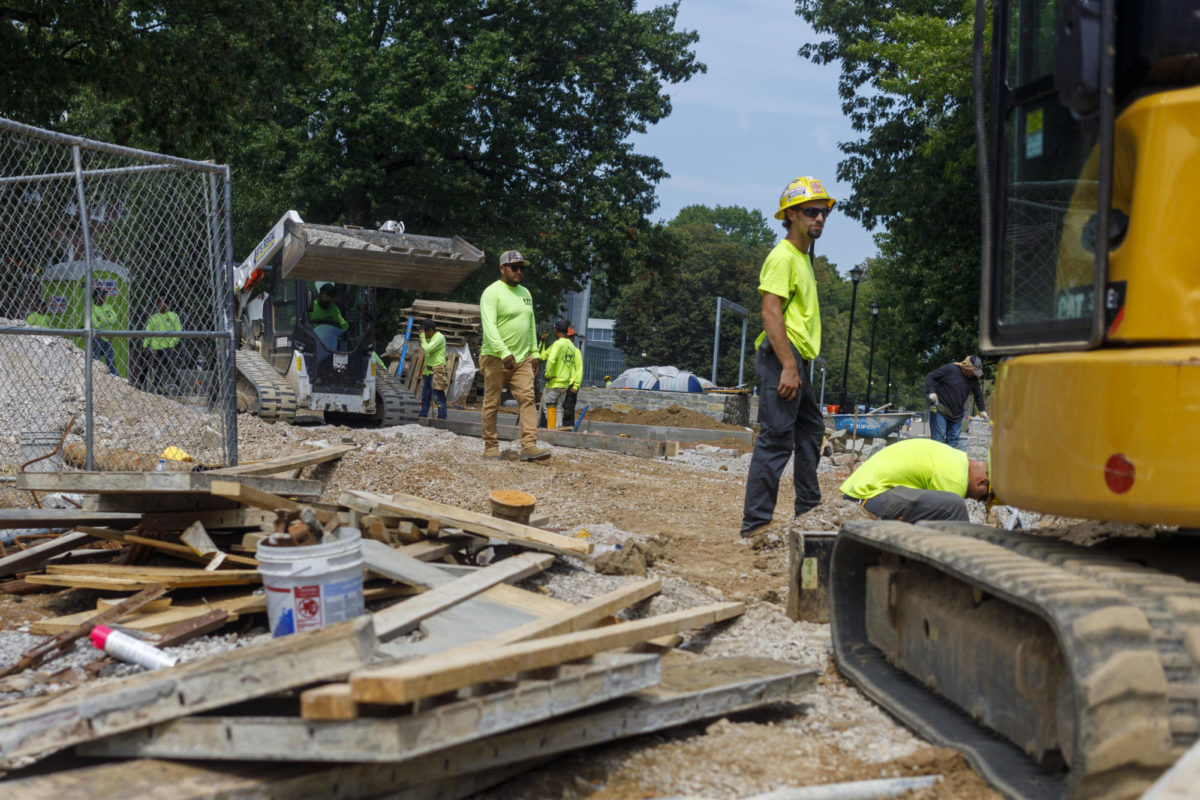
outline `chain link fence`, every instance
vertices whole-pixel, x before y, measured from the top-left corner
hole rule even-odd
[[[236,424],[231,281],[230,182],[228,167],[165,156],[62,135],[0,118],[0,415],[6,422],[0,433],[0,473],[55,469],[61,464],[91,470],[183,470],[236,463]]]

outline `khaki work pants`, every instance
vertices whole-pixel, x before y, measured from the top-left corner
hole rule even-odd
[[[518,404],[518,413],[521,432],[521,446],[523,451],[537,446],[537,411],[534,399],[534,373],[532,356],[519,363],[513,370],[506,369],[501,358],[485,354],[480,360],[485,382],[485,389],[481,415],[482,433],[486,451],[499,447],[497,418],[502,390],[507,385]]]

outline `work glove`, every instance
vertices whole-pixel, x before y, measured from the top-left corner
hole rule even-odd
[[[984,420],[988,420],[988,415],[986,411],[980,411],[978,415],[979,418]]]
[[[931,405],[937,405],[938,401],[938,397],[935,391],[928,394],[928,399]]]

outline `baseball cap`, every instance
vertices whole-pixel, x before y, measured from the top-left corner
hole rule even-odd
[[[436,325],[435,321],[431,318],[424,318],[421,322],[421,328],[424,330],[428,330],[435,329]]]
[[[520,264],[525,266],[529,266],[529,261],[523,257],[519,251],[514,250],[505,251],[500,257],[499,264],[503,266],[514,264]]]
[[[971,370],[975,376],[979,376],[983,374],[982,366],[982,362],[979,356],[975,355],[968,355],[960,364],[963,368]]]
[[[567,333],[571,327],[568,320],[559,318],[561,319],[556,320],[554,324],[554,330],[558,332]]]

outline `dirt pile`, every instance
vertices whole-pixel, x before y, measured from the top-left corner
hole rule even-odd
[[[20,432],[63,432],[73,414],[77,417],[67,441],[83,442],[86,397],[84,380],[86,361],[83,351],[70,339],[50,336],[1,336],[0,341],[0,410],[6,423],[0,434],[0,464],[18,464]],[[155,454],[172,445],[179,446],[201,462],[219,463],[223,460],[221,415],[203,406],[194,406],[166,396],[141,391],[123,377],[110,375],[101,361],[93,362],[93,391],[95,443],[104,448],[117,448]],[[0,326],[17,323],[0,319]]]

